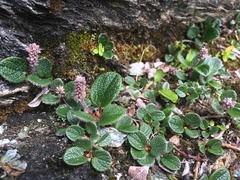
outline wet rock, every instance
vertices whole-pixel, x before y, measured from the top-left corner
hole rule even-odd
[[[7,82],[0,79],[0,107],[6,106],[10,106],[11,105],[16,101],[22,100],[25,99],[29,90],[29,86],[23,83],[19,84],[13,84],[7,83]]]
[[[113,0],[45,0],[41,1],[35,0],[26,0],[22,1],[14,0],[0,0],[0,23],[1,21],[0,36],[1,41],[0,46],[2,51],[0,55],[0,59],[12,55],[23,55],[26,44],[35,41],[39,41],[42,37],[53,38],[58,38],[72,31],[101,31],[107,28],[116,31],[132,31],[142,29],[146,31],[153,29],[157,30],[174,19],[180,22],[184,21],[201,20],[208,16],[219,17],[226,21],[228,19],[232,17],[240,7],[239,0],[223,1],[203,1],[199,0],[195,1],[187,0],[173,1],[159,0],[161,1],[149,0],[125,0],[119,1]]]

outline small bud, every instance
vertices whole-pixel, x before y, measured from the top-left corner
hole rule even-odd
[[[208,54],[208,49],[204,47],[199,51],[198,56],[198,60],[202,60],[206,58]]]
[[[85,90],[86,86],[86,82],[85,77],[81,76],[77,76],[74,82],[74,91],[75,99],[78,101],[83,102],[84,99],[86,95],[86,91]]]
[[[62,86],[57,86],[56,89],[56,93],[58,97],[59,98],[63,98],[65,94],[64,89],[64,87]]]
[[[227,98],[225,98],[222,103],[222,105],[223,109],[227,110],[234,107],[236,103],[236,101],[233,101],[231,97]]]

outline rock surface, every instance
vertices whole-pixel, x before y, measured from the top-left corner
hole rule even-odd
[[[152,0],[80,0],[20,0],[0,0],[0,47],[1,51],[0,56],[0,61],[9,56],[26,56],[25,48],[30,43],[39,41],[43,38],[53,39],[54,38],[58,39],[67,34],[74,31],[93,31],[100,32],[104,30],[109,30],[118,32],[133,31],[145,31],[158,30],[173,21],[178,22],[174,24],[177,26],[182,23],[187,23],[191,21],[201,21],[207,16],[220,17],[224,22],[233,17],[237,10],[240,9],[240,4],[238,0],[213,1],[191,0],[158,0],[160,1]],[[59,48],[61,42],[55,47]],[[67,54],[65,51],[61,54]],[[10,96],[6,94],[5,96]]]

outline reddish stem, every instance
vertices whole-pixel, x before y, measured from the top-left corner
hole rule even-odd
[[[196,156],[193,156],[188,154],[183,151],[182,151],[175,146],[174,145],[174,149],[186,158],[190,158],[195,160],[198,161],[205,162],[208,160],[200,158]]]

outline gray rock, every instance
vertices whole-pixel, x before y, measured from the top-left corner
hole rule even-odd
[[[240,9],[240,4],[238,0],[209,1],[197,0],[193,1],[189,0],[120,0],[53,0],[0,0],[0,47],[1,51],[0,56],[0,61],[9,56],[17,56],[26,57],[26,53],[25,49],[27,45],[34,42],[39,43],[42,38],[53,39],[59,39],[70,32],[77,31],[93,31],[102,32],[106,30],[110,30],[114,32],[143,32],[156,31],[173,21],[178,22],[174,25],[186,24],[191,21],[201,21],[207,16],[217,17],[226,22]],[[3,81],[0,81],[0,105],[8,105],[14,102],[14,97],[3,99],[3,97],[9,97],[17,92],[26,92],[28,88],[24,85],[10,85]],[[60,40],[52,51],[58,53],[62,43]],[[64,55],[60,59],[67,55],[66,48],[60,53]],[[146,38],[155,38],[147,36]],[[58,58],[59,55],[54,54]]]

